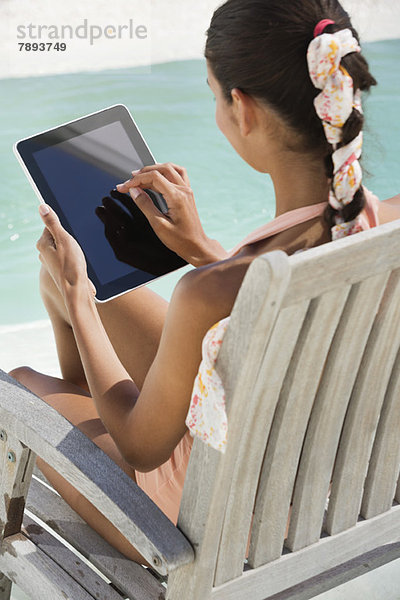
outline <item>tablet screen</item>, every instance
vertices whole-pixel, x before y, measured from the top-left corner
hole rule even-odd
[[[115,259],[111,246],[106,243],[99,244],[99,240],[104,238],[104,225],[95,215],[95,209],[116,185],[129,176],[131,170],[142,168],[143,164],[119,121],[102,127],[95,131],[81,135],[33,153],[33,156],[58,202],[62,206],[63,212],[93,269],[97,273],[100,283],[104,284],[127,274],[132,270],[130,266]],[[118,172],[122,173],[118,179]]]
[[[96,209],[115,186],[130,177],[132,171],[154,162],[150,153],[135,125],[128,112],[124,107],[114,107],[21,142],[17,147],[43,199],[55,209],[63,225],[77,240],[86,255],[89,276],[96,287],[98,300],[105,300],[152,280],[163,272],[168,272],[186,264],[173,259],[176,255],[162,245],[145,219],[136,206],[132,207],[132,213],[128,216],[139,222],[141,245],[149,246],[146,260],[138,262],[146,268],[135,268],[135,259],[128,264],[116,258],[116,252],[105,234],[105,226],[96,213]],[[169,264],[168,258],[174,254]],[[113,117],[109,111],[116,113]],[[133,199],[128,201],[133,205]]]

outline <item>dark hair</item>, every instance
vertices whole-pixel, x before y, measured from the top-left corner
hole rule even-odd
[[[307,60],[307,49],[314,36],[314,27],[321,19],[332,19],[335,23],[325,27],[324,33],[332,33],[347,28],[351,30],[355,38],[359,40],[358,34],[351,24],[349,16],[337,0],[228,0],[215,11],[208,30],[205,54],[215,76],[222,88],[226,100],[232,103],[231,90],[237,88],[272,107],[301,137],[301,151],[315,151],[321,153],[325,161],[327,177],[333,179],[332,145],[327,142],[322,123],[315,110],[313,100],[322,91],[314,87],[309,74]],[[377,83],[369,71],[367,62],[361,53],[351,53],[344,57],[341,63],[353,79],[354,89],[367,90]],[[356,218],[366,204],[362,185],[349,204],[339,211],[328,205],[324,216],[331,227],[335,224],[334,217],[338,215],[348,222]],[[363,127],[363,115],[354,108],[343,128],[342,146],[355,138]]]

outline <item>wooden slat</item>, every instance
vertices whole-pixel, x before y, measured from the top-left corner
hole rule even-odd
[[[179,517],[178,526],[191,541],[196,550],[195,562],[170,574],[168,583],[167,600],[204,600],[209,597],[213,584],[215,567],[226,503],[230,492],[230,481],[240,440],[232,438],[230,431],[236,431],[232,421],[240,422],[245,420],[247,405],[242,398],[252,398],[252,389],[290,277],[287,254],[278,251],[258,258],[250,266],[238,295],[220,351],[217,366],[225,387],[229,427],[226,455],[222,455],[195,439],[189,463]],[[239,335],[241,351],[236,350]]]
[[[329,248],[324,244],[290,257],[290,263],[293,271],[291,288],[282,305],[284,307],[301,300],[325,293],[337,286],[338,281],[348,284],[356,283],[374,274],[383,273],[400,267],[400,228],[397,220],[360,233],[355,236],[348,236],[329,244]]]
[[[95,596],[99,600],[121,600],[121,595],[65,545],[59,541],[47,531],[39,524],[29,517],[25,515],[23,525],[23,532],[29,540],[63,570],[85,590],[91,595]],[[36,582],[32,581],[30,586],[35,588]]]
[[[338,453],[336,458],[328,510],[325,526],[328,533],[332,535],[353,525],[357,522],[372,447],[380,413],[393,366],[400,344],[400,269],[391,274],[365,350],[346,416]],[[395,483],[392,478],[389,485],[394,487]],[[383,467],[382,476],[387,472]],[[395,446],[400,447],[398,442]]]
[[[342,425],[350,396],[368,337],[389,275],[387,272],[375,276],[352,287],[340,323],[333,340],[314,405],[305,440],[295,490],[288,536],[286,544],[289,549],[296,550],[317,541],[320,536],[328,490]]]
[[[303,441],[311,409],[329,348],[351,286],[343,286],[316,299],[311,302],[283,388],[269,439],[258,490],[251,536],[251,541],[248,562],[253,568],[279,557],[282,551],[295,478]]]
[[[0,507],[0,553],[4,552],[4,537],[19,533],[21,528],[26,500],[35,460],[35,455],[13,435],[11,431],[7,430],[0,420],[0,466],[1,470],[0,479],[0,488],[1,492]],[[0,600],[9,600],[13,583],[6,573],[1,573],[2,570],[0,566]]]
[[[0,449],[1,472],[0,479],[1,492],[0,503],[0,540],[5,536],[12,535],[20,531],[25,503],[35,459],[29,448],[22,444],[0,421],[1,434]]]
[[[0,570],[15,583],[33,600],[93,600],[94,596],[85,590],[60,567],[25,536],[20,533],[4,539],[2,552],[0,556]]]
[[[195,561],[174,571],[169,576],[166,600],[185,600],[189,598],[196,600],[206,600],[211,592],[220,532],[225,506],[226,495],[223,488],[220,495],[216,491],[218,486],[217,482],[222,479],[223,463],[224,457],[217,451],[205,445],[202,441],[195,439],[191,452],[179,514],[178,526],[191,541],[196,551]],[[209,516],[212,511],[213,517],[212,523]]]
[[[259,257],[250,266],[237,297],[217,360],[216,365],[217,370],[223,382],[226,395],[227,411],[231,410],[230,406],[233,402],[233,393],[239,393],[250,396],[249,380],[253,386],[260,367],[261,361],[266,349],[291,278],[291,272],[288,255],[281,251],[275,251]]]
[[[242,573],[247,548],[253,509],[264,452],[279,396],[291,357],[310,302],[304,301],[280,312],[266,352],[264,356],[252,395],[251,402],[247,402],[247,398],[243,396],[243,404],[247,405],[247,413],[242,421],[236,420],[230,423],[229,435],[236,441],[237,449],[234,467],[229,484],[232,490],[228,497],[221,538],[214,583],[217,586]]]
[[[123,472],[101,449],[45,402],[30,392],[2,371],[0,371],[0,422],[5,430],[11,432],[36,454],[41,457],[89,500],[126,538],[160,574],[165,575],[168,571],[193,560],[193,549],[187,540],[165,515],[147,496],[128,475]]]
[[[394,365],[382,410],[369,465],[361,508],[361,515],[365,518],[370,518],[390,508],[394,498],[400,465],[400,354],[400,348]]]
[[[328,570],[321,574],[307,580],[282,592],[269,596],[268,600],[310,600],[349,581],[369,573],[373,570],[393,561],[400,557],[400,542],[395,544],[388,544],[379,548],[358,556],[350,561]]]
[[[154,599],[161,600],[165,592],[164,587],[142,566],[128,559],[111,546],[78,516],[57,493],[49,489],[37,480],[33,479],[30,488],[27,500],[26,508],[50,527],[106,576],[114,585],[128,596],[132,597],[136,600],[150,600]]]
[[[316,543],[294,553],[288,553],[282,556],[277,560],[244,572],[242,576],[214,589],[211,598],[215,600],[242,600],[248,598],[252,600],[264,600],[310,578],[381,546],[400,541],[400,505],[394,507],[389,511],[366,521],[362,521],[350,529],[333,536],[328,536],[321,539]]]

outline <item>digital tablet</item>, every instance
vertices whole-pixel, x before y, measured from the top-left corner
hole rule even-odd
[[[115,185],[130,178],[132,171],[155,163],[154,158],[127,108],[122,105],[116,105],[22,140],[15,144],[14,151],[40,200],[50,205],[58,215],[63,226],[79,243],[86,257],[89,277],[96,287],[96,301],[105,302],[187,264],[184,260],[165,246],[157,237],[146,218],[129,195],[121,194],[115,190]],[[147,190],[154,204],[165,214],[168,210],[165,200],[161,194]]]

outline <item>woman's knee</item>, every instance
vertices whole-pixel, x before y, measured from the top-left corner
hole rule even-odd
[[[29,382],[36,373],[33,369],[27,366],[23,366],[12,369],[8,374],[21,384],[27,387]]]
[[[45,375],[27,366],[23,366],[12,369],[8,374],[28,389],[40,397],[42,397],[49,391],[55,391],[51,388],[54,388],[53,380],[56,381],[56,378]]]

